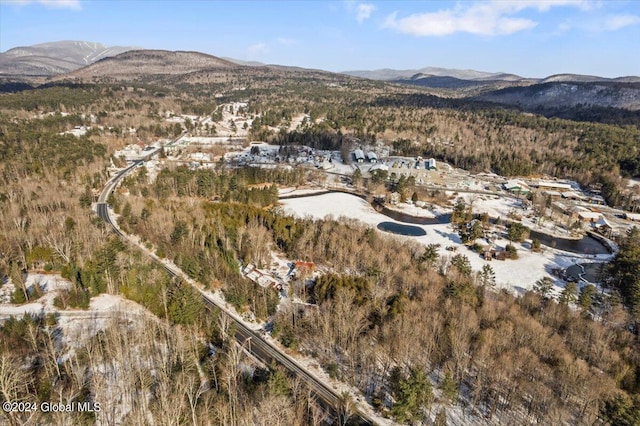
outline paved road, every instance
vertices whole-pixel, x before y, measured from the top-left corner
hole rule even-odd
[[[326,385],[301,366],[293,359],[248,327],[234,315],[224,306],[215,301],[198,289],[201,293],[206,306],[210,308],[217,308],[231,319],[235,325],[236,332],[235,337],[237,342],[242,345],[254,356],[266,365],[270,365],[274,361],[286,368],[289,372],[302,380],[306,383],[321,405],[332,408],[334,412],[340,415],[342,408],[342,397],[333,389]],[[144,161],[137,161],[110,179],[100,195],[97,204],[97,215],[104,220],[108,227],[120,237],[134,244],[119,228],[111,219],[106,201],[109,195],[123,178]],[[186,274],[175,266],[164,263],[154,255],[136,243],[147,255],[162,264],[163,268],[172,276],[186,279]],[[363,412],[356,412],[354,417],[359,418],[361,424],[374,424],[373,420]]]

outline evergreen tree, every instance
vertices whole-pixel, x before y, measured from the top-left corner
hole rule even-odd
[[[458,395],[458,388],[457,384],[450,373],[446,373],[444,378],[440,386],[443,396],[451,403],[455,402]]]
[[[553,288],[553,281],[550,277],[545,277],[540,279],[535,283],[533,287],[533,291],[537,293],[542,297],[549,300],[551,292]]]
[[[471,264],[468,257],[462,254],[456,254],[451,260],[451,264],[463,275],[467,277],[471,277],[472,269]]]
[[[571,304],[576,302],[578,297],[578,288],[576,282],[571,281],[567,283],[561,294],[559,299],[560,303],[566,305]]]
[[[629,230],[625,239],[621,245],[619,251],[611,263],[611,273],[614,287],[620,292],[624,303],[630,311],[637,325],[640,320],[640,228],[634,227]]]
[[[409,378],[400,381],[396,398],[396,402],[392,408],[391,412],[394,418],[402,423],[420,418],[421,410],[426,407],[431,403],[433,396],[432,386],[426,374],[421,369],[412,369]]]
[[[578,300],[578,305],[583,311],[587,311],[591,309],[593,303],[594,297],[596,294],[596,287],[590,284],[581,288]]]
[[[426,248],[424,253],[420,256],[420,262],[425,263],[428,268],[434,268],[439,258],[438,250],[441,244],[429,244]]]
[[[495,273],[493,269],[489,264],[485,264],[482,269],[478,276],[479,280],[479,285],[487,287],[495,288],[496,284],[496,280]]]

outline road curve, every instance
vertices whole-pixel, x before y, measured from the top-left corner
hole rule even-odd
[[[209,308],[217,308],[232,320],[236,330],[235,340],[265,365],[271,365],[274,361],[286,368],[289,372],[304,381],[322,405],[331,407],[339,417],[343,411],[343,398],[338,392],[326,385],[285,353],[248,327],[224,306],[212,299],[201,290],[196,287],[200,292],[205,304]],[[119,172],[109,180],[100,195],[96,207],[97,214],[115,234],[129,242],[135,244],[154,260],[161,263],[164,269],[172,276],[189,280],[186,274],[177,267],[163,262],[157,257],[129,239],[111,218],[106,200],[122,179],[144,161],[140,160]],[[365,413],[356,409],[352,415],[360,420],[359,424],[374,425],[373,419]]]

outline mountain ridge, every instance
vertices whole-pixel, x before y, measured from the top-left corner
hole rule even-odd
[[[76,70],[106,57],[113,56],[125,52],[138,49],[138,47],[122,46],[106,46],[100,43],[70,40],[42,43],[30,46],[19,46],[0,53],[0,76],[31,76],[48,77]]]

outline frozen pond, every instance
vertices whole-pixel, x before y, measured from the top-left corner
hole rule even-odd
[[[415,236],[413,237],[423,236],[427,234],[423,228],[416,226],[397,223],[385,221],[386,222],[380,222],[377,226],[377,228],[383,231],[395,234],[407,236]]]

